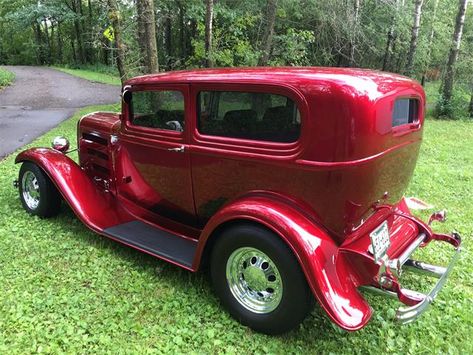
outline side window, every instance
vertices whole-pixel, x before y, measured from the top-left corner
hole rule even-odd
[[[179,91],[164,91],[136,91],[132,93],[130,108],[130,119],[133,126],[170,130],[182,132],[184,129],[184,99],[183,94]]]
[[[418,109],[419,103],[418,99],[408,98],[395,99],[394,106],[392,116],[392,126],[394,127],[415,122],[417,121],[418,117]]]
[[[200,133],[209,135],[256,140],[287,143],[297,141],[300,135],[300,114],[295,103],[290,98],[280,95],[265,93],[229,91],[201,91],[198,97],[198,128]]]

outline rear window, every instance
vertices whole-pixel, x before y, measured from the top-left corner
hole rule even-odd
[[[267,93],[228,91],[201,91],[198,97],[198,126],[199,132],[208,135],[255,140],[288,143],[297,141],[300,134],[300,114],[295,103],[290,98],[280,95]]]
[[[407,124],[416,122],[418,119],[418,100],[413,98],[403,98],[395,100],[394,107],[392,117],[392,126],[395,127]]]

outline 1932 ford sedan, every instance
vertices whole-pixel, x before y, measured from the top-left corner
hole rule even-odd
[[[130,80],[123,86],[121,114],[99,112],[86,115],[78,122],[79,165],[66,155],[69,144],[65,138],[54,139],[53,149],[33,148],[19,154],[15,161],[22,164],[17,182],[23,207],[31,214],[46,217],[55,215],[63,198],[83,223],[97,233],[192,271],[197,271],[204,264],[208,266],[216,293],[233,317],[256,330],[271,334],[282,333],[298,325],[308,313],[315,298],[333,322],[345,330],[360,330],[369,320],[373,311],[359,290],[363,288],[396,297],[405,305],[397,310],[396,317],[402,324],[414,320],[428,307],[444,284],[459,253],[461,241],[458,234],[439,234],[432,231],[430,223],[446,219],[444,212],[435,212],[427,224],[413,216],[408,208],[421,202],[402,197],[414,170],[422,137],[425,101],[424,89],[416,82],[399,75],[356,69],[312,68],[240,68],[171,72],[138,77]],[[447,242],[453,249],[451,262],[446,267],[433,265],[411,259],[412,252],[432,241]],[[399,275],[408,270],[439,278],[432,291],[426,294],[402,288]]]

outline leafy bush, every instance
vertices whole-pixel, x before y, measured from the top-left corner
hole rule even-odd
[[[15,75],[11,72],[5,69],[1,68],[0,69],[0,89],[11,84],[15,77]]]
[[[468,115],[468,108],[470,97],[470,92],[466,86],[458,85],[454,89],[452,99],[448,102],[443,98],[441,94],[438,94],[438,99],[433,113],[435,118],[446,119],[451,119],[455,120],[464,119],[471,119]]]

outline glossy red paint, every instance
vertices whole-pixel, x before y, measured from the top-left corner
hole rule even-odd
[[[356,289],[357,285],[351,280],[353,272],[348,268],[344,255],[338,252],[338,247],[327,231],[323,229],[304,207],[303,203],[293,200],[278,194],[259,191],[241,197],[224,207],[216,214],[210,220],[203,231],[200,239],[197,255],[201,255],[208,239],[216,228],[221,225],[235,220],[250,221],[264,225],[277,234],[289,245],[299,261],[302,269],[315,296],[320,304],[335,323],[346,330],[356,330],[361,328],[369,321],[372,312],[368,304]],[[194,262],[194,267],[198,267],[201,259],[197,258]]]
[[[105,191],[101,183],[89,177],[87,171],[79,166],[71,159],[62,153],[49,148],[31,148],[19,154],[15,160],[15,164],[27,161],[36,163],[49,177],[58,189],[65,200],[77,216],[88,228],[97,233],[146,253],[156,256],[148,251],[117,239],[105,232],[108,227],[136,220],[143,220],[156,225],[145,210],[119,199],[110,191]],[[194,270],[161,256],[166,261],[193,271]],[[196,234],[191,228],[183,228],[184,233],[191,235]],[[178,224],[169,223],[173,231],[177,231],[181,228]],[[160,220],[163,226],[167,220]],[[183,234],[181,238],[190,238]]]
[[[379,280],[376,279],[379,269],[379,265],[373,262],[373,256],[369,251],[370,241],[369,234],[384,221],[388,221],[391,245],[387,252],[389,259],[393,259],[399,256],[413,241],[419,234],[423,227],[422,222],[415,219],[411,219],[401,216],[395,213],[408,214],[410,217],[410,212],[406,209],[402,199],[398,205],[387,208],[380,208],[357,230],[349,235],[343,244],[339,248],[338,253],[343,255],[349,267],[348,268],[356,287],[368,285],[376,286]]]
[[[363,285],[377,285],[379,268],[368,251],[371,232],[386,220],[392,240],[387,256],[397,258],[422,231],[434,235],[428,226],[412,217],[402,197],[414,169],[422,137],[425,95],[418,83],[402,76],[359,69],[325,68],[236,68],[186,71],[155,74],[131,79],[125,85],[126,90],[179,90],[185,98],[185,131],[181,132],[134,127],[130,122],[128,104],[123,102],[121,114],[96,113],[83,117],[78,126],[79,166],[61,153],[46,149],[29,150],[17,156],[17,162],[28,160],[35,162],[49,175],[79,218],[92,229],[102,234],[107,227],[137,219],[170,231],[181,237],[197,241],[197,249],[191,270],[198,270],[207,246],[227,224],[248,221],[264,225],[282,238],[296,256],[315,296],[332,320],[343,329],[354,330],[362,328],[369,320],[373,311],[356,288]],[[260,91],[287,96],[296,103],[301,115],[301,136],[295,143],[275,143],[202,135],[197,128],[197,94],[206,90]],[[412,123],[393,128],[391,120],[394,100],[401,97],[418,98],[419,104],[418,119]],[[174,148],[184,148],[179,154]]]
[[[125,119],[120,132],[120,143],[116,157],[116,174],[123,178],[117,182],[118,194],[159,214],[189,225],[195,225],[195,211],[192,187],[191,166],[191,155],[188,149],[179,154],[174,151],[187,143],[184,133],[170,130],[159,130],[131,125],[127,110],[124,115]],[[185,99],[189,101],[188,85],[165,84],[158,87],[147,87],[148,91],[154,89],[180,91]],[[190,116],[190,105],[186,101],[187,116]]]
[[[114,196],[104,191],[95,184],[79,165],[65,155],[55,150],[43,148],[33,148],[20,153],[16,158],[15,162],[31,161],[38,165],[50,178],[54,183],[68,204],[83,223],[96,232],[100,233],[105,229],[118,223],[123,223],[132,219],[131,215],[127,213]]]
[[[186,84],[190,86],[190,97],[187,103],[192,109],[187,111],[188,119],[186,123],[188,148],[191,152],[194,196],[196,213],[201,225],[226,201],[249,191],[261,189],[282,192],[290,196],[303,199],[310,204],[325,225],[341,242],[346,234],[369,212],[369,208],[388,191],[388,202],[395,203],[401,198],[414,169],[422,134],[423,111],[425,99],[422,89],[419,84],[407,78],[392,74],[358,69],[332,68],[226,68],[220,69],[170,72],[135,78],[126,83],[126,87],[131,91],[159,85]],[[302,135],[297,143],[286,144],[243,140],[201,135],[196,128],[195,110],[197,93],[204,90],[262,91],[288,96],[297,103],[302,118]],[[391,129],[391,112],[396,97],[417,97],[420,101],[419,120],[415,123]],[[126,104],[122,113],[128,123]]]

